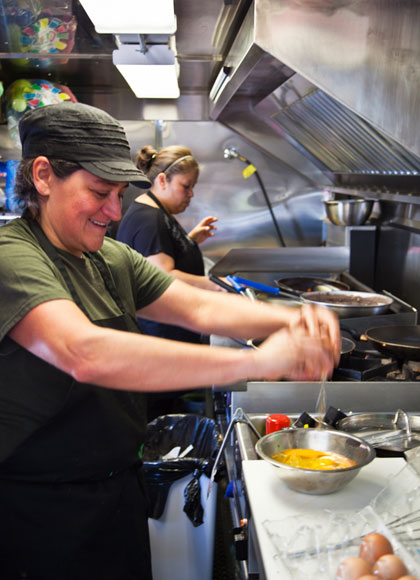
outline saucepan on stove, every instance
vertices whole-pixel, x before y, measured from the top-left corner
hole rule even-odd
[[[283,291],[279,288],[274,287],[256,282],[236,276],[227,276],[226,278],[240,293],[242,289],[250,288],[260,293],[264,293],[272,297],[281,298],[285,296],[294,301],[315,304],[325,307],[335,312],[339,318],[347,318],[377,315],[387,311],[393,302],[393,298],[380,294],[365,292],[349,291],[319,292],[304,292],[298,295]]]

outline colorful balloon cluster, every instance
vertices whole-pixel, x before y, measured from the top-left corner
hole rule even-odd
[[[5,9],[8,25],[9,40],[12,50],[16,52],[49,54],[56,53],[70,53],[74,46],[77,22],[70,10],[62,7],[67,3],[61,2],[57,4],[54,0],[36,2],[25,0],[5,0]],[[50,59],[43,58],[36,61],[37,66],[46,67],[51,63]],[[53,61],[63,65],[69,60],[65,58]],[[21,59],[19,64],[25,64],[28,60]]]
[[[6,90],[4,100],[4,111],[8,126],[8,131],[15,146],[20,147],[20,142],[18,130],[19,121],[22,116],[27,110],[36,108],[51,104],[58,104],[64,101],[69,101],[76,102],[76,99],[71,90],[62,85],[54,84],[46,80],[37,79],[33,80],[23,79],[19,79],[12,83]]]

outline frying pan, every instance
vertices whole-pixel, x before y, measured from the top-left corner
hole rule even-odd
[[[226,276],[227,280],[234,282],[236,287],[239,285],[246,286],[275,296],[279,298],[285,296],[299,302],[309,303],[322,306],[335,312],[339,318],[346,318],[377,315],[386,311],[393,302],[392,298],[388,296],[366,292],[347,291],[323,292],[305,292],[299,295],[288,293],[274,287],[259,283],[236,276]]]
[[[279,288],[287,292],[299,295],[305,292],[320,291],[325,291],[348,290],[351,288],[343,282],[330,279],[308,277],[298,276],[300,277],[286,278],[282,278],[275,281]]]
[[[366,292],[348,291],[337,291],[335,292],[313,292],[301,294],[301,298],[306,302],[323,306],[332,310],[336,313],[339,318],[349,318],[365,316],[372,316],[381,314],[387,311],[393,302],[391,297],[380,294]]]
[[[407,325],[403,326],[384,326],[368,329],[364,334],[374,345],[376,349],[387,355],[391,355],[399,359],[420,361],[420,327],[413,325]]]
[[[345,337],[341,337],[341,355],[346,355],[351,353],[355,348],[355,344],[352,340]]]

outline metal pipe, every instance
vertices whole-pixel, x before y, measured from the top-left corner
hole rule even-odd
[[[272,206],[265,188],[262,180],[256,168],[254,173],[259,184],[272,219],[273,223],[275,229],[281,245],[286,248],[285,242],[280,230],[273,211]],[[242,155],[233,147],[229,147],[224,149],[224,159],[238,159],[248,165],[252,165],[255,167],[249,160]]]

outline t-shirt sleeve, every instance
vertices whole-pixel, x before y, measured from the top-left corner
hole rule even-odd
[[[0,341],[31,309],[44,302],[57,299],[72,299],[71,295],[64,283],[61,275],[58,270],[30,237],[23,239],[11,235],[0,238]]]
[[[148,305],[161,296],[174,280],[172,276],[152,264],[139,253],[131,248],[127,244],[112,240],[106,239],[104,246],[107,251],[107,262],[114,274],[118,293],[123,299],[128,301],[126,305],[129,311],[131,311],[130,302],[133,297],[134,301],[132,307],[136,311]],[[130,292],[127,288],[131,288]]]
[[[174,258],[175,254],[174,242],[171,233],[170,228],[165,215],[162,211],[144,204],[134,204],[139,207],[130,208],[130,211],[124,217],[118,231],[117,239],[126,243],[144,256],[154,255],[162,252]]]

